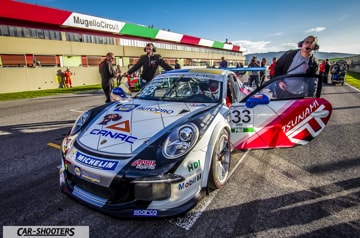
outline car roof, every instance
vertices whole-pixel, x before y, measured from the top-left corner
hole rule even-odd
[[[202,73],[218,75],[223,75],[227,70],[222,69],[206,68],[191,68],[187,69],[182,69],[167,71],[162,74],[180,73]]]

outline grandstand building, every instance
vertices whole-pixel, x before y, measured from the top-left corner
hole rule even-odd
[[[125,72],[129,66],[137,62],[140,55],[144,53],[143,49],[148,42],[152,42],[156,45],[157,50],[170,65],[174,65],[177,58],[182,67],[197,67],[218,66],[222,55],[228,60],[230,66],[234,66],[238,63],[244,63],[245,59],[239,46],[226,42],[215,41],[146,26],[129,23],[57,9],[11,0],[3,0],[0,10],[0,93],[24,91],[59,88],[59,74],[68,66],[73,73],[73,86],[100,84],[100,76],[98,70],[98,64],[104,59],[107,52],[114,52],[116,59],[116,64]]]

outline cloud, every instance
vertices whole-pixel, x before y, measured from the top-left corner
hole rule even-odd
[[[238,41],[233,41],[234,44],[239,45],[240,45],[242,49],[246,48],[246,54],[253,53],[255,52],[256,53],[268,52],[267,45],[268,45],[272,42],[268,41],[256,41],[258,42],[243,40],[236,40]]]
[[[325,27],[314,27],[316,28],[311,28],[305,31],[305,33],[316,32],[320,32],[325,30],[327,28]]]
[[[283,32],[275,32],[277,33],[272,33],[265,36],[273,37],[271,36],[280,36],[284,34]]]
[[[338,18],[339,21],[342,21],[346,19],[346,17],[347,19],[349,15],[347,14],[344,15]]]

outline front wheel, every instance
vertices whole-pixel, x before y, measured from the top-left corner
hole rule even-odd
[[[230,139],[229,132],[225,129],[223,129],[220,134],[217,140],[213,150],[210,170],[208,182],[208,187],[213,190],[221,188],[224,185],[228,178],[229,174],[231,156]]]

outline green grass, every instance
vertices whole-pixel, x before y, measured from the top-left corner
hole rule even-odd
[[[360,89],[360,73],[356,72],[347,72],[346,76],[345,77],[345,82],[349,84],[358,89]]]
[[[70,88],[61,88],[44,90],[30,91],[7,93],[0,94],[0,101],[16,100],[19,99],[34,98],[47,96],[60,95],[58,94],[72,93],[88,91],[97,90],[102,89],[100,85],[91,85],[87,86],[82,86]]]

